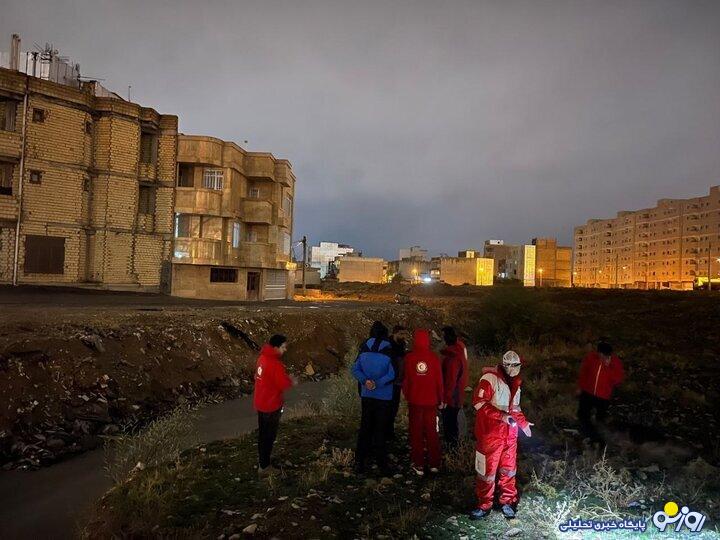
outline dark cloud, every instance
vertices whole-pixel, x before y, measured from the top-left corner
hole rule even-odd
[[[180,114],[182,132],[219,136],[290,159],[298,178],[296,232],[312,238],[353,243],[370,255],[395,256],[398,246],[419,243],[436,252],[481,246],[486,237],[519,242],[550,234],[570,243],[572,227],[591,217],[610,217],[618,210],[651,206],[657,198],[699,196],[720,179],[720,3],[712,0],[524,1],[411,2],[271,1],[182,1],[58,0],[51,3],[27,0],[2,6],[0,37],[19,31],[25,44],[50,42],[81,64],[85,74],[105,78],[107,86],[124,94],[131,83],[133,99],[164,112]]]

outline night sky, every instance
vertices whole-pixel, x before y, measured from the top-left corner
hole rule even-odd
[[[47,41],[81,65],[82,75],[106,79],[102,84],[124,96],[131,84],[133,101],[179,117],[181,132],[231,139],[251,150],[267,151],[291,161],[297,178],[295,236],[353,244],[369,256],[397,257],[397,248],[419,243],[434,253],[481,247],[484,239],[497,238],[518,244],[537,236],[554,236],[570,244],[573,227],[593,217],[613,217],[618,210],[650,207],[658,198],[700,196],[720,181],[720,1],[603,0],[455,1],[200,1],[0,0],[0,50],[9,50],[11,32],[21,33],[24,51]]]

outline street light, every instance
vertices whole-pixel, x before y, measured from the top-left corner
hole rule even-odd
[[[539,286],[542,287],[542,280],[543,272],[543,268],[539,268],[538,270],[539,276]]]

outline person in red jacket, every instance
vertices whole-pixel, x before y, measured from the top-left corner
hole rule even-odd
[[[492,507],[496,487],[499,492],[499,501],[503,515],[509,519],[515,518],[517,510],[518,495],[515,483],[518,429],[522,430],[526,436],[530,437],[532,423],[528,422],[520,407],[520,398],[521,380],[519,375],[521,367],[521,359],[515,351],[508,351],[503,355],[501,364],[494,367],[486,367],[473,395],[473,404],[476,411],[475,431],[476,443],[476,455],[475,466],[477,475],[476,484],[477,507],[470,514],[470,519],[480,519],[488,515]]]
[[[441,367],[439,357],[430,349],[430,339],[428,330],[415,330],[412,350],[405,356],[404,375],[402,389],[409,406],[409,430],[411,450],[412,469],[420,476],[424,475],[426,447],[428,455],[428,466],[431,473],[437,473],[440,467],[441,455],[439,438],[437,428],[437,409],[443,407],[443,387]]]
[[[444,387],[444,400],[445,406],[442,410],[444,440],[450,448],[457,446],[459,434],[458,429],[458,414],[464,405],[465,391],[468,379],[468,372],[467,351],[463,342],[458,339],[455,328],[447,326],[443,328],[443,335],[446,346],[441,352]]]
[[[267,344],[262,347],[256,366],[253,405],[258,414],[258,445],[259,463],[258,474],[263,475],[273,471],[270,462],[272,450],[277,434],[284,401],[283,392],[296,383],[287,373],[281,359],[287,348],[287,338],[282,335],[273,335]]]
[[[624,380],[624,372],[622,362],[613,352],[612,346],[608,342],[601,341],[597,347],[597,351],[588,353],[582,363],[579,376],[577,393],[579,398],[578,417],[582,434],[594,443],[605,444],[603,439],[592,419],[592,414],[595,410],[597,423],[604,424],[613,390]]]

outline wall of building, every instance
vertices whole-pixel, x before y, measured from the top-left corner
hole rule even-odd
[[[168,262],[172,237],[172,213],[177,137],[177,117],[160,115],[153,110],[119,99],[95,97],[88,87],[78,89],[0,69],[0,92],[18,103],[14,132],[0,131],[0,161],[14,163],[12,194],[0,194],[0,282],[11,282],[15,223],[20,213],[18,283],[73,284],[125,289],[160,290],[163,264]],[[30,245],[38,245],[36,236],[60,238],[65,252],[58,251],[59,268],[50,273],[39,271],[37,261],[50,257],[44,252],[29,254]],[[154,133],[157,149],[151,163],[140,163],[140,133],[149,130]],[[152,193],[151,213],[142,212],[138,204],[141,185]],[[26,85],[28,92],[26,140],[21,149],[22,106]],[[25,177],[20,179],[19,160],[22,151],[25,157]],[[22,206],[19,197],[21,179],[23,184]]]
[[[572,284],[572,248],[557,245],[556,239],[552,238],[537,238],[532,240],[536,250],[535,269],[535,283],[540,286],[557,287],[570,287]]]
[[[575,256],[573,266],[575,282],[577,286],[611,288],[665,288],[689,290],[697,283],[707,283],[709,273],[714,282],[720,282],[720,263],[716,262],[720,254],[720,186],[712,186],[706,196],[687,199],[661,199],[655,207],[634,211],[620,211],[615,218],[589,221],[584,225],[576,227],[574,237]]]
[[[464,285],[464,284],[485,286],[492,285],[494,281],[493,276],[494,263],[493,259],[476,257],[477,258],[442,258],[440,261],[440,280],[451,285]]]
[[[344,257],[339,260],[338,265],[339,270],[338,279],[341,282],[357,282],[380,283],[385,282],[385,268],[386,264],[383,259],[354,257]]]

